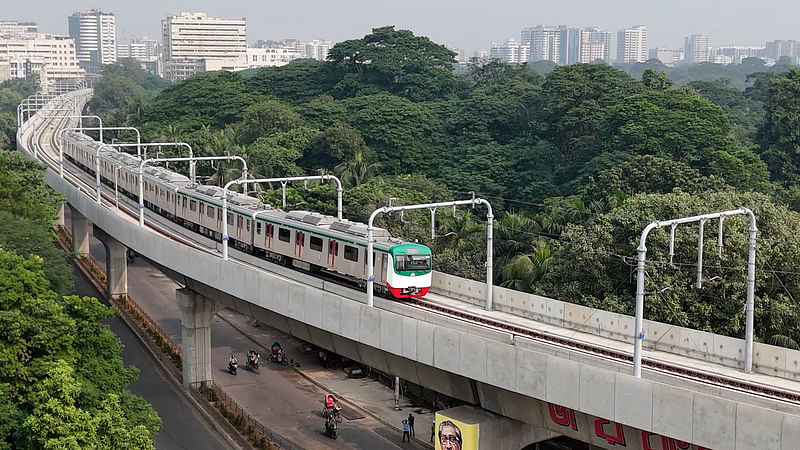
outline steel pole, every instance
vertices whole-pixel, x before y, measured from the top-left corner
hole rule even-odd
[[[752,373],[754,321],[754,298],[755,276],[755,265],[756,247],[757,227],[755,215],[751,210],[744,208],[743,210],[748,216],[750,220],[748,246],[748,257],[746,299],[745,311],[746,315],[745,362],[745,372]]]
[[[647,249],[645,244],[647,236],[652,229],[660,228],[661,224],[658,221],[649,223],[644,229],[640,238],[640,243],[637,249],[637,287],[635,301],[634,349],[634,366],[633,375],[638,378],[641,377],[641,369],[642,345],[644,337],[643,324],[643,313],[646,253]]]

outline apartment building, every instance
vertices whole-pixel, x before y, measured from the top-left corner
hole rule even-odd
[[[630,28],[626,28],[618,32],[617,39],[617,55],[616,62],[626,63],[635,62],[645,62],[648,56],[647,43],[647,30],[645,25],[637,25]]]
[[[246,19],[223,19],[211,17],[202,12],[188,13],[184,12],[176,16],[170,16],[162,20],[162,38],[165,78],[174,81],[185,79],[196,73],[207,70],[240,70],[247,67]]]
[[[93,66],[98,67],[104,64],[111,64],[117,61],[116,50],[117,52],[115,18],[114,14],[103,12],[97,9],[78,12],[68,17],[69,36],[75,40],[77,57],[82,66],[87,67]]]
[[[708,36],[697,34],[685,37],[685,62],[692,64],[710,62],[711,58],[710,47],[710,41]]]
[[[80,66],[77,58],[75,41],[72,37],[47,34],[30,33],[22,35],[8,35],[0,36],[0,82],[12,78],[29,78],[35,75],[39,77],[41,86],[45,88],[55,80],[83,77],[86,73]]]
[[[528,44],[520,43],[511,38],[501,44],[492,44],[489,51],[488,58],[493,60],[497,60],[508,63],[519,64],[530,61],[530,45]]]

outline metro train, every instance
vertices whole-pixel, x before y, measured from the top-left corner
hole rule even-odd
[[[228,243],[240,250],[271,261],[310,272],[324,272],[365,288],[367,275],[367,225],[313,212],[303,211],[282,211],[244,194],[228,191]],[[195,232],[216,240],[222,238],[222,199],[225,191],[219,187],[193,183],[185,176],[162,167],[147,166],[143,169],[145,206],[154,212]],[[425,296],[430,288],[432,275],[432,253],[429,247],[392,237],[386,229],[374,228],[374,284],[376,293],[400,299]],[[63,150],[65,157],[96,177],[98,146],[100,178],[105,185],[117,188],[122,193],[138,202],[138,173],[140,161],[137,157],[112,149],[79,132],[70,131],[63,134]]]

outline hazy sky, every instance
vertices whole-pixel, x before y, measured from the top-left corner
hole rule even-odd
[[[488,48],[490,42],[501,42],[511,37],[518,40],[521,28],[538,24],[567,25],[576,27],[597,26],[615,33],[621,28],[641,23],[648,26],[648,47],[682,48],[685,35],[700,33],[710,35],[711,45],[758,44],[777,39],[800,39],[797,23],[800,18],[800,0],[763,0],[756,2],[740,0],[496,0],[492,1],[456,0],[325,0],[276,1],[264,0],[136,0],[116,1],[100,0],[2,0],[0,19],[38,22],[41,32],[67,33],[67,16],[78,10],[97,8],[116,14],[118,39],[146,35],[160,40],[160,20],[167,15],[187,11],[203,11],[213,16],[228,18],[247,18],[248,41],[252,43],[259,39],[282,40],[288,38],[307,40],[318,38],[334,41],[363,37],[375,26],[394,25],[428,37],[436,42],[464,48],[470,55],[474,50]]]

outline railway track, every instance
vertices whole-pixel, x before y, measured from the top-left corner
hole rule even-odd
[[[544,343],[625,364],[632,364],[632,357],[630,353],[607,347],[547,333],[474,314],[434,302],[426,298],[420,298],[401,302],[410,308],[447,316],[472,325],[477,325]],[[800,392],[754,383],[744,380],[721,375],[717,373],[681,366],[651,358],[643,358],[642,364],[651,371],[670,376],[745,393],[763,398],[796,404],[800,404]],[[58,161],[47,151],[47,147],[57,150],[56,130],[64,127],[69,119],[54,119],[56,125],[43,125],[47,131],[40,133],[31,133],[28,139],[29,148],[36,144],[40,150],[39,155],[45,159],[45,163],[55,171],[59,170]],[[154,221],[150,221],[147,226],[162,236],[209,253],[218,253],[193,242],[175,231],[160,226]],[[95,189],[93,184],[65,170],[65,178],[91,198]],[[138,211],[125,204],[120,204],[120,211],[134,219],[138,219]],[[101,197],[107,207],[114,208],[116,199],[102,192]]]

